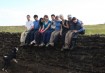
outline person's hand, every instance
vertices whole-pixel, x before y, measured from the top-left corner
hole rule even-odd
[[[74,34],[75,33],[79,32],[77,30],[73,30]]]
[[[62,36],[62,32],[60,32],[60,36]]]

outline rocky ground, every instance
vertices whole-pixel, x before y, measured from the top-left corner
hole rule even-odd
[[[83,35],[85,36],[80,36],[78,39],[78,43],[76,49],[72,51],[65,51],[61,52],[59,47],[57,48],[45,48],[31,47],[33,46],[29,47],[19,48],[19,50],[17,58],[19,62],[20,63],[16,64],[12,62],[11,65],[8,70],[9,72],[10,73],[105,73],[105,35],[93,35],[89,36]],[[0,33],[0,69],[1,69],[2,67],[2,55],[9,51],[11,49],[16,46],[18,47],[20,43],[19,41],[20,33],[12,33],[14,34],[8,33]],[[1,71],[1,70],[0,71],[0,73],[5,73]]]

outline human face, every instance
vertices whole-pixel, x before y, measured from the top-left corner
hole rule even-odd
[[[30,16],[27,16],[27,20],[30,21]]]
[[[51,16],[51,19],[54,20],[55,20],[55,16]]]
[[[59,20],[59,16],[56,16],[55,20],[56,18],[57,22]]]
[[[44,22],[44,19],[42,17],[41,22]]]
[[[77,19],[72,21],[75,23],[77,23]]]
[[[46,17],[43,18],[45,19],[43,20],[48,21],[48,18]]]
[[[38,20],[38,17],[33,18],[36,20]]]
[[[63,15],[60,15],[60,19],[63,20],[64,19]]]

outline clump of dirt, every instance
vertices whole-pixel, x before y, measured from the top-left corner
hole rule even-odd
[[[17,57],[19,62],[20,63],[16,64],[12,62],[11,66],[9,68],[9,73],[105,73],[105,40],[105,35],[85,35],[83,36],[79,36],[77,43],[77,47],[72,51],[65,51],[61,52],[59,47],[55,48],[44,48],[46,47],[40,48],[31,46],[20,48],[19,49],[18,55]],[[20,33],[0,33],[0,66],[1,69],[2,65],[2,55],[9,51],[11,49],[16,46],[19,46],[20,42],[19,41],[20,37]],[[0,73],[3,73],[1,70]]]

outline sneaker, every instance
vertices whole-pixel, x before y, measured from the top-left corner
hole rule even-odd
[[[2,71],[5,71],[3,67]]]
[[[9,71],[5,70],[6,73],[9,73],[7,72]]]
[[[49,47],[50,44],[49,43],[45,46],[48,47]]]
[[[46,44],[42,43],[39,45],[41,47],[45,45]]]
[[[37,44],[33,45],[36,47],[39,45]]]
[[[69,49],[69,47],[65,46],[61,48],[61,51],[63,51],[67,49]]]
[[[36,43],[35,40],[30,43],[31,45]]]

